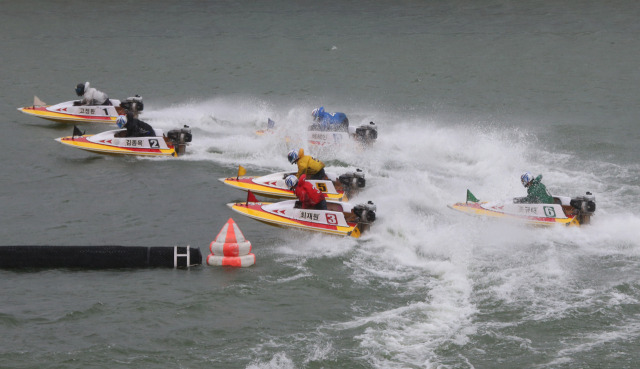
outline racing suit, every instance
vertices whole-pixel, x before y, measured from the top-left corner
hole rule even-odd
[[[302,175],[299,180],[297,185],[294,190],[294,192],[300,203],[302,209],[311,209],[326,210],[327,206],[325,198],[323,194],[315,187],[311,183],[306,181],[306,175]]]
[[[554,199],[548,192],[545,185],[541,183],[542,175],[538,175],[535,179],[530,182],[527,187],[527,197],[521,198],[519,202],[524,203],[537,203],[554,204]]]
[[[85,84],[83,97],[81,101],[81,105],[111,105],[107,94],[100,91],[94,88],[90,87],[90,83],[86,82]]]
[[[301,148],[298,153],[298,158],[296,162],[298,167],[298,171],[296,175],[300,179],[302,175],[306,174],[309,179],[325,179],[326,175],[324,169],[324,163],[310,156],[304,154],[304,149]]]
[[[346,114],[339,112],[332,114],[325,111],[323,107],[318,108],[315,116],[314,117],[314,127],[318,126],[320,130],[339,131],[348,131],[349,122]]]

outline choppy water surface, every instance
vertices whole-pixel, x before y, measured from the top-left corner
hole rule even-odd
[[[639,130],[638,5],[634,2],[505,2],[501,1],[405,2],[276,2],[253,4],[241,2],[113,2],[101,4],[28,1],[3,3],[0,14],[2,137],[4,174],[0,180],[3,245],[195,245],[208,255],[208,244],[231,216],[253,245],[258,264],[244,270],[201,266],[187,270],[78,270],[2,271],[0,361],[9,368],[155,368],[635,368],[639,361],[640,295]],[[241,164],[253,175],[291,169],[284,155],[292,146],[283,137],[301,138],[311,110],[321,104],[329,111],[345,111],[353,125],[376,121],[380,140],[368,151],[351,146],[314,152],[334,171],[364,169],[368,186],[354,201],[374,201],[379,218],[369,234],[357,240],[276,229],[232,213],[225,204],[245,197],[216,179],[234,175]],[[52,139],[71,133],[71,127],[27,116],[14,109],[31,103],[34,94],[50,104],[73,99],[74,85],[86,80],[116,99],[140,93],[145,99],[144,119],[165,131],[188,123],[195,137],[187,156],[165,160],[104,157],[61,146]],[[519,176],[525,169],[540,175],[553,195],[575,196],[591,190],[597,198],[598,210],[590,227],[535,229],[481,220],[453,212],[446,205],[463,200],[467,189],[486,200],[524,195]],[[267,136],[254,135],[271,118],[278,122],[278,133]],[[88,124],[81,128],[92,134],[107,128]]]

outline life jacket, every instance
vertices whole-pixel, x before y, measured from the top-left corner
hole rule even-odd
[[[527,188],[527,192],[528,194],[524,202],[531,203],[540,203],[553,204],[554,202],[553,198],[548,192],[545,185],[541,183],[542,175],[538,175],[531,183]]]
[[[306,175],[302,175],[298,181],[298,183],[294,190],[295,195],[301,203],[303,209],[307,209],[312,208],[317,204],[324,200],[324,195],[311,183],[306,181]]]
[[[302,175],[306,174],[310,176],[314,175],[324,168],[324,163],[310,156],[304,154],[304,149],[300,148],[298,155],[298,159],[297,161],[298,171],[296,175],[300,179]]]

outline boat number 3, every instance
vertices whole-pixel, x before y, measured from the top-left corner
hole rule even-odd
[[[327,192],[327,188],[325,183],[316,183],[316,187],[322,192]]]
[[[335,214],[326,214],[326,219],[328,224],[336,224],[338,223],[337,218]]]
[[[543,209],[546,216],[551,217],[556,217],[556,213],[554,208],[552,207],[544,206]]]

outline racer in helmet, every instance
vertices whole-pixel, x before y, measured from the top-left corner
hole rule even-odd
[[[308,179],[312,179],[317,180],[327,179],[324,168],[325,164],[322,162],[308,155],[304,155],[304,149],[300,148],[297,154],[294,150],[289,151],[288,156],[287,154],[288,159],[291,164],[297,164],[298,168],[298,172],[296,173],[296,177],[300,178],[304,174],[308,175]]]
[[[312,184],[306,181],[306,175],[303,174],[299,179],[294,175],[290,175],[284,180],[289,189],[292,190],[298,199],[295,206],[304,209],[327,210],[327,206],[325,196]]]
[[[288,175],[285,179],[285,183],[288,189],[293,191],[295,187],[298,183],[298,178],[294,175]]]
[[[156,134],[152,127],[147,123],[135,118],[133,112],[127,111],[126,116],[121,115],[116,119],[116,123],[119,128],[126,128],[126,137],[133,137],[156,136]]]
[[[323,107],[313,109],[312,113],[313,121],[314,122],[311,128],[315,130],[343,131],[348,131],[349,122],[347,117],[344,113],[338,112],[332,114],[325,111]]]
[[[530,172],[525,172],[521,177],[521,181],[523,185],[527,190],[527,197],[518,198],[514,201],[518,203],[535,203],[554,204],[554,199],[548,192],[545,185],[541,183],[542,175],[538,175],[535,179]]]
[[[77,84],[75,91],[78,96],[82,96],[82,98],[77,105],[112,105],[111,101],[109,100],[108,95],[96,89],[91,87],[89,82]]]

